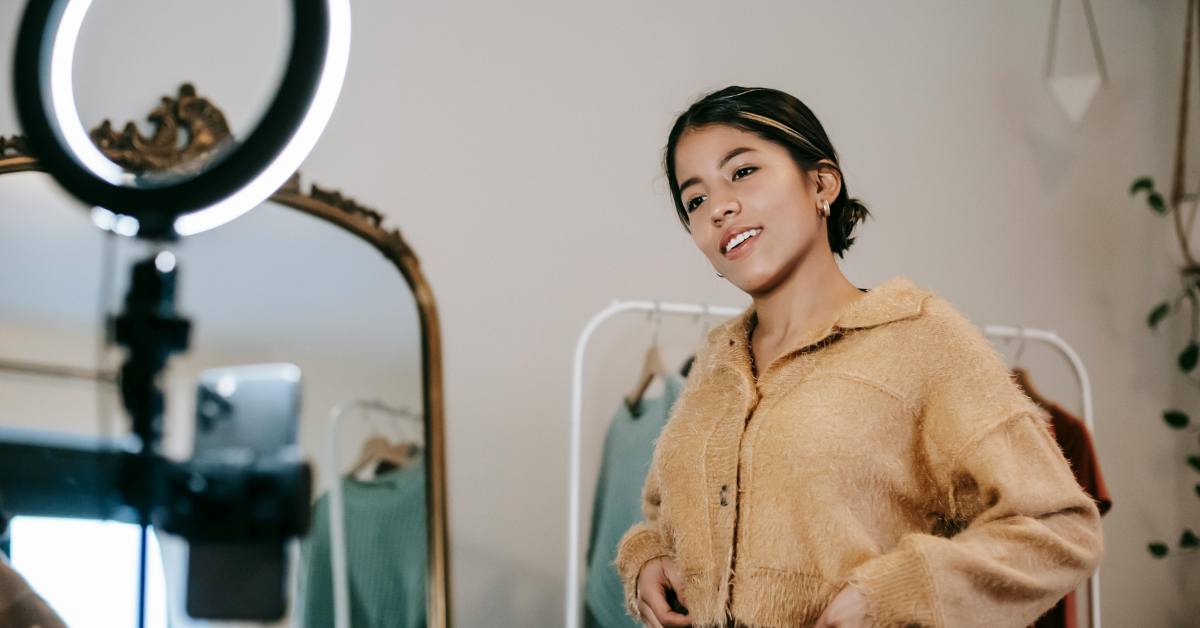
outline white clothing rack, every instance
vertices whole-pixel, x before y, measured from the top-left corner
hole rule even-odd
[[[1077,352],[1054,332],[1039,329],[1020,327],[985,325],[981,330],[984,336],[994,338],[1029,340],[1036,340],[1049,344],[1059,351],[1073,366],[1080,389],[1082,411],[1084,420],[1090,433],[1094,431],[1093,402],[1091,384],[1085,367]]]
[[[581,558],[585,550],[580,546],[581,530],[581,451],[583,364],[587,345],[593,333],[603,322],[620,313],[631,312],[731,318],[742,314],[743,308],[653,302],[648,301],[615,302],[594,316],[585,327],[577,342],[573,361],[570,436],[567,591],[565,628],[579,628],[581,623]],[[1064,356],[1073,367],[1080,390],[1083,418],[1089,432],[1094,434],[1093,404],[1091,383],[1086,369],[1077,352],[1053,331],[1020,327],[985,325],[981,329],[984,336],[994,338],[1032,340],[1049,344]],[[1099,575],[1097,570],[1089,579],[1089,628],[1100,628]]]
[[[350,610],[346,547],[344,505],[341,478],[341,463],[338,458],[339,430],[345,416],[355,409],[379,412],[393,419],[400,418],[417,421],[420,425],[419,432],[423,433],[423,417],[405,408],[392,407],[378,400],[351,399],[333,407],[329,423],[327,460],[334,480],[329,492],[330,498],[330,533],[331,563],[334,594],[334,628],[350,628]]]
[[[586,550],[580,546],[581,530],[581,441],[583,366],[586,348],[592,334],[604,322],[615,315],[627,312],[643,312],[700,317],[721,317],[730,318],[741,314],[745,308],[638,301],[614,301],[612,304],[594,316],[585,327],[576,345],[573,365],[570,428],[569,512],[566,622],[566,628],[579,628],[582,609],[580,601],[581,587],[581,557]]]
[[[1035,340],[1051,345],[1068,360],[1073,367],[1080,390],[1081,404],[1084,421],[1089,433],[1094,436],[1094,425],[1092,388],[1087,371],[1077,352],[1065,341],[1052,331],[1030,328],[1005,326],[985,325],[981,330],[984,336],[994,338],[1029,340]],[[1098,569],[1089,580],[1089,610],[1088,615],[1090,628],[1100,628],[1100,605],[1099,574]]]

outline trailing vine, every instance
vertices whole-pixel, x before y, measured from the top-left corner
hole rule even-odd
[[[1200,267],[1192,253],[1191,237],[1200,205],[1200,195],[1186,189],[1186,151],[1188,132],[1189,85],[1191,70],[1193,36],[1200,28],[1199,0],[1188,0],[1186,21],[1182,85],[1176,141],[1176,152],[1170,192],[1165,198],[1151,177],[1141,177],[1135,180],[1130,189],[1131,197],[1143,194],[1151,212],[1161,216],[1170,215],[1184,262],[1178,270],[1180,290],[1173,298],[1160,302],[1152,308],[1147,317],[1147,325],[1155,331],[1163,321],[1182,310],[1185,303],[1190,323],[1188,341],[1174,360],[1186,383],[1200,389],[1200,374],[1197,370],[1200,354]],[[1162,411],[1162,419],[1169,428],[1191,435],[1193,440],[1200,431],[1187,412],[1173,408]],[[1200,548],[1200,538],[1190,529],[1184,528],[1176,544],[1181,552],[1193,552]],[[1172,549],[1167,542],[1158,540],[1148,543],[1148,551],[1156,558],[1166,557]],[[1186,464],[1200,475],[1200,453],[1186,457]],[[1195,496],[1200,499],[1200,481],[1194,487]]]

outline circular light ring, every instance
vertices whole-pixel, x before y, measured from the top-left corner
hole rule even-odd
[[[133,177],[101,154],[84,132],[72,94],[71,71],[76,39],[90,0],[29,0],[19,31],[15,59],[14,78],[17,113],[28,140],[28,147],[48,173],[79,200],[137,220],[140,236],[169,239],[210,229],[239,216],[262,202],[289,178],[312,149],[328,121],[341,90],[349,57],[350,39],[350,0],[292,0],[294,31],[289,61],[278,91],[258,125],[240,145],[196,177],[159,187],[138,187],[128,184]]]

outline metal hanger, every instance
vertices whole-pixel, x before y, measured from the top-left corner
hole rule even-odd
[[[1029,371],[1020,365],[1026,345],[1027,338],[1025,329],[1023,326],[1020,330],[1019,342],[1016,354],[1013,361],[1013,365],[1010,370],[1015,382],[1034,403],[1043,409],[1049,410],[1052,403],[1038,392],[1032,383]]]

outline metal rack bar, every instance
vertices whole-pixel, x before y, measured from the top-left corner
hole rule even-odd
[[[1006,326],[984,325],[981,332],[987,337],[1010,339],[1034,340],[1046,343],[1055,348],[1073,367],[1080,390],[1083,418],[1089,433],[1094,436],[1094,415],[1092,386],[1086,368],[1077,352],[1054,332],[1040,329]],[[1088,586],[1089,608],[1089,628],[1100,628],[1100,605],[1099,570],[1090,577]]]
[[[580,545],[581,533],[581,440],[583,365],[587,345],[593,333],[600,325],[613,316],[628,312],[643,312],[700,317],[719,317],[730,318],[741,314],[745,308],[655,302],[649,301],[614,301],[611,305],[594,316],[585,327],[576,344],[573,366],[570,429],[569,510],[566,622],[566,628],[579,628],[581,622],[582,606],[581,602],[582,556],[586,550]]]
[[[8,360],[0,359],[0,372],[9,372],[35,376],[63,379],[77,379],[111,384],[117,382],[117,376],[115,372],[77,367]]]
[[[342,491],[341,465],[337,454],[339,441],[338,437],[342,420],[353,409],[373,410],[396,418],[423,421],[423,417],[406,408],[396,408],[378,400],[351,399],[340,404],[332,410],[328,428],[328,461],[334,480],[329,492],[330,500],[330,541],[334,602],[334,628],[350,628],[350,606],[345,526],[344,501]]]

